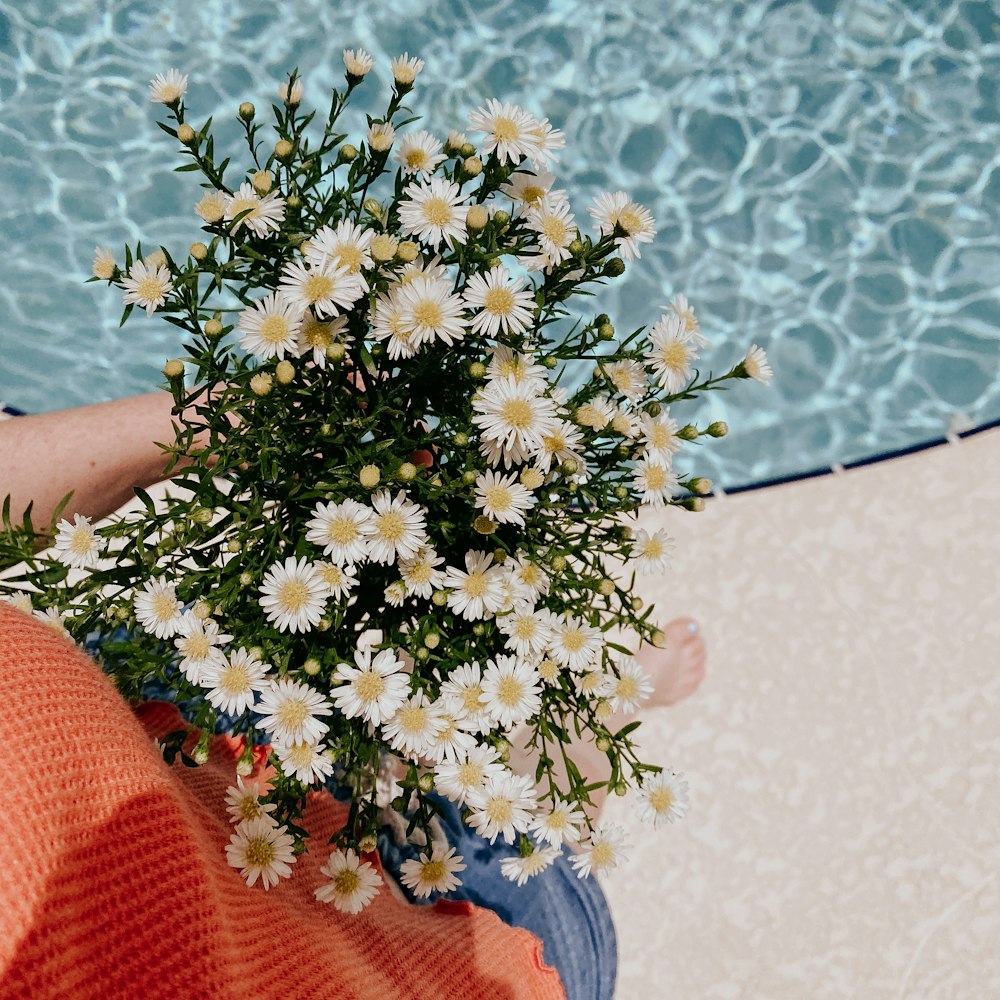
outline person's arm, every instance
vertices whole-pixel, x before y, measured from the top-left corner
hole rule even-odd
[[[132,497],[134,486],[146,487],[163,479],[168,457],[154,442],[173,443],[174,437],[171,419],[172,397],[163,391],[60,411],[19,417],[0,422],[0,500],[11,494],[11,517],[18,520],[30,501],[34,501],[32,519],[36,529],[46,527],[59,501],[70,491],[74,493],[62,516],[69,518],[76,512],[94,518],[106,516]]]

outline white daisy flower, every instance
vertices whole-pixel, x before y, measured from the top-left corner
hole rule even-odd
[[[102,280],[111,280],[117,268],[117,264],[113,252],[109,249],[101,247],[95,247],[94,256],[92,264],[92,276]]]
[[[539,874],[548,868],[561,855],[558,847],[536,847],[530,855],[524,857],[518,856],[501,859],[501,871],[504,877],[520,886],[524,885],[528,879]]]
[[[445,281],[421,276],[399,288],[396,294],[396,300],[401,312],[401,323],[411,331],[417,345],[439,340],[450,346],[465,336],[467,321],[464,315],[465,307],[461,297],[451,292],[451,284]]]
[[[345,266],[329,261],[319,266],[308,267],[297,260],[284,265],[280,282],[280,291],[302,312],[310,306],[317,316],[328,317],[350,308],[366,291],[360,274],[353,273]]]
[[[405,665],[390,649],[382,650],[373,657],[371,649],[356,649],[355,656],[356,668],[344,662],[339,664],[333,676],[340,685],[331,692],[334,704],[347,718],[361,717],[367,722],[378,725],[395,713],[408,697],[410,685],[409,675],[403,672]]]
[[[202,686],[208,688],[207,699],[217,708],[230,715],[236,715],[254,707],[255,692],[261,692],[269,683],[267,675],[270,665],[262,662],[243,646],[204,669],[201,680]]]
[[[404,173],[410,175],[416,175],[422,180],[428,180],[438,164],[448,158],[442,151],[442,143],[426,130],[422,130],[403,137],[397,148],[395,159],[399,162]]]
[[[607,684],[604,690],[604,696],[608,699],[612,712],[635,713],[655,690],[649,676],[634,658],[624,656],[619,660],[617,677],[612,672],[607,675]]]
[[[58,522],[57,529],[53,544],[56,558],[66,566],[87,569],[96,566],[100,557],[100,543],[90,518],[76,512],[73,523],[63,519]]]
[[[349,346],[353,343],[353,338],[347,332],[347,317],[339,316],[328,322],[319,320],[311,310],[307,309],[301,317],[297,341],[297,349],[299,356],[308,356],[311,352],[313,364],[324,369],[333,344]]]
[[[473,331],[495,338],[501,330],[506,335],[519,335],[532,324],[535,305],[533,290],[525,290],[523,278],[512,278],[507,268],[502,265],[489,268],[486,272],[472,275],[467,281],[463,295],[466,308],[481,311],[473,318],[471,326]]]
[[[622,257],[628,261],[641,256],[638,244],[651,242],[655,236],[654,221],[652,216],[646,208],[630,200],[626,192],[618,192],[600,194],[593,206],[587,210],[597,224],[603,236],[611,235],[617,227],[623,231],[625,235],[616,237],[615,243]]]
[[[658,417],[652,417],[646,414],[640,415],[641,451],[649,457],[659,456],[668,462],[672,461],[672,456],[682,447],[682,441],[677,435],[678,425],[669,415],[668,411],[662,411]]]
[[[448,710],[462,714],[463,724],[471,733],[488,733],[493,727],[493,721],[486,709],[486,703],[482,686],[482,675],[480,666],[477,662],[461,664],[453,668],[440,687],[440,698]]]
[[[368,556],[368,547],[363,528],[372,520],[373,512],[371,508],[352,499],[346,499],[340,503],[319,503],[314,509],[312,518],[306,524],[306,539],[316,545],[322,547],[325,555],[339,566],[364,562]]]
[[[524,513],[532,508],[536,502],[536,497],[519,482],[517,473],[502,475],[491,469],[477,478],[475,485],[475,507],[483,511],[485,515],[499,523],[525,524]]]
[[[413,261],[406,264],[398,276],[398,282],[400,286],[406,286],[416,279],[421,277],[443,281],[447,283],[452,280],[447,266],[442,263],[440,254],[435,254],[434,258],[426,259],[419,256]]]
[[[674,543],[667,533],[665,529],[657,529],[651,534],[642,529],[638,530],[631,551],[631,557],[635,562],[638,573],[644,575],[661,572],[669,567]]]
[[[400,706],[389,720],[382,723],[383,738],[389,742],[390,746],[404,757],[416,758],[424,754],[433,744],[444,724],[435,704],[431,702],[423,691],[419,691]]]
[[[519,170],[514,173],[506,183],[500,186],[500,192],[519,204],[519,213],[523,215],[532,207],[540,203],[550,192],[556,179],[553,174],[543,171],[535,173],[530,171]]]
[[[507,730],[512,730],[537,712],[541,705],[540,695],[541,691],[540,680],[537,670],[528,663],[513,656],[499,655],[487,662],[487,668],[483,676],[482,687],[488,713],[496,722]]]
[[[205,222],[210,225],[220,222],[225,216],[229,196],[224,191],[214,190],[206,192],[194,207],[195,213]]]
[[[392,61],[391,68],[395,83],[401,87],[410,87],[424,67],[424,61],[415,57],[411,57],[406,52]]]
[[[507,771],[500,759],[499,751],[492,747],[481,745],[471,749],[456,759],[446,759],[435,766],[435,789],[460,807],[467,803],[472,807],[482,805],[486,782],[491,778],[501,776]]]
[[[698,358],[697,344],[684,330],[682,321],[675,316],[661,317],[648,331],[649,346],[645,352],[646,364],[653,370],[659,385],[669,393],[677,393],[688,383],[692,374],[691,363]]]
[[[508,564],[510,572],[526,599],[533,604],[542,596],[548,593],[550,584],[549,577],[540,566],[523,555],[519,555]]]
[[[161,265],[155,267],[147,265],[144,261],[135,260],[127,276],[121,279],[126,292],[122,299],[125,305],[137,304],[144,308],[150,317],[158,307],[163,305],[173,289],[170,272],[165,266]]]
[[[639,792],[640,801],[637,806],[637,812],[641,820],[653,822],[654,829],[666,823],[671,823],[684,817],[688,810],[689,798],[688,784],[683,775],[665,770],[647,779]]]
[[[171,638],[178,633],[183,616],[182,605],[177,598],[174,585],[168,584],[163,576],[146,581],[143,589],[134,597],[134,607],[138,622],[146,631],[161,639]]]
[[[0,601],[7,603],[23,613],[31,615],[34,610],[31,598],[27,593],[21,592],[6,594],[0,595]]]
[[[298,337],[302,321],[302,307],[279,291],[275,291],[241,312],[238,324],[243,334],[239,345],[245,350],[264,360],[276,357],[280,359],[287,355],[296,356],[299,351]]]
[[[60,635],[69,636],[68,630],[66,626],[66,613],[60,610],[59,606],[52,606],[43,610],[37,610],[33,611],[33,616],[40,620],[44,624]]]
[[[616,391],[634,403],[642,397],[647,390],[647,381],[645,368],[638,361],[625,359],[611,364],[606,367],[606,373]]]
[[[601,701],[607,692],[609,680],[609,676],[601,671],[598,665],[592,664],[579,673],[573,675],[573,684],[578,693],[586,699],[593,701]]]
[[[348,597],[352,590],[358,585],[359,580],[352,565],[343,567],[331,562],[316,562],[314,567],[328,589],[329,596],[339,600]]]
[[[619,824],[605,823],[595,827],[589,841],[582,852],[571,857],[571,863],[577,871],[578,877],[583,878],[593,873],[599,873],[617,867],[625,860],[626,853],[629,848],[625,841],[625,830]]]
[[[472,621],[481,619],[502,609],[504,599],[500,568],[493,566],[493,553],[471,550],[465,555],[466,573],[454,567],[447,568],[443,586],[449,589],[447,600],[448,606],[467,620]]]
[[[349,220],[343,220],[334,228],[324,225],[310,237],[305,250],[305,259],[311,267],[321,267],[329,262],[347,269],[350,274],[358,275],[363,292],[368,292],[368,285],[360,275],[362,269],[372,269],[371,243],[375,234],[372,229],[365,228]]]
[[[296,79],[290,88],[287,81],[280,83],[278,87],[278,93],[281,100],[285,103],[291,106],[296,106],[301,103],[304,93],[304,86],[301,79]]]
[[[419,348],[419,338],[413,328],[404,321],[404,311],[397,292],[377,297],[371,320],[371,339],[386,341],[386,350],[388,357],[392,360],[404,359],[414,356]]]
[[[579,406],[574,413],[574,418],[578,425],[589,427],[596,432],[602,431],[614,418],[619,413],[613,402],[606,395],[598,395]]]
[[[256,727],[272,734],[272,739],[287,744],[302,742],[319,742],[330,727],[318,717],[332,715],[333,708],[329,700],[318,691],[303,683],[282,678],[271,682],[261,692],[261,698],[255,710],[262,718]]]
[[[442,727],[424,752],[424,756],[436,764],[446,759],[457,760],[462,758],[477,746],[476,739],[467,727],[464,710],[454,713],[448,711],[445,699],[439,699],[435,706]]]
[[[641,502],[656,508],[661,507],[672,498],[673,493],[679,486],[678,479],[668,464],[664,463],[661,457],[652,459],[644,458],[637,462],[633,474],[633,488],[642,494]]]
[[[149,99],[154,102],[162,103],[168,106],[176,105],[186,93],[188,82],[188,77],[175,68],[170,68],[166,74],[158,74],[151,82],[149,88]]]
[[[444,562],[443,557],[438,556],[432,547],[422,546],[412,558],[400,560],[398,566],[403,581],[409,594],[429,599],[433,592],[444,584],[445,573],[435,568]]]
[[[322,617],[329,589],[314,566],[307,560],[288,556],[284,563],[276,563],[267,571],[260,589],[262,595],[258,602],[264,610],[269,622],[281,631],[298,632],[307,632],[316,626]]]
[[[557,797],[549,808],[534,817],[529,826],[529,830],[538,838],[557,848],[564,843],[578,842],[581,835],[581,826],[585,820],[585,814],[571,803]]]
[[[700,348],[707,345],[707,341],[700,332],[698,320],[691,305],[683,294],[677,294],[668,306],[682,323],[684,330]]]
[[[243,225],[257,236],[263,238],[280,229],[280,223],[285,219],[285,202],[275,190],[261,197],[249,182],[243,182],[234,194],[226,197],[225,219],[234,223],[230,230],[234,236]]]
[[[373,67],[374,61],[371,55],[363,49],[351,50],[344,49],[343,60],[347,76],[362,79]]]
[[[534,153],[529,155],[532,165],[537,169],[550,165],[556,160],[555,151],[565,148],[566,137],[564,132],[553,127],[547,118],[544,118],[529,130],[535,139],[536,147]]]
[[[393,607],[401,607],[405,601],[407,594],[406,584],[401,580],[396,580],[385,587],[383,593],[384,598],[389,605]]]
[[[374,122],[369,126],[368,137],[368,143],[371,150],[376,153],[386,153],[391,147],[395,138],[395,130],[391,123],[385,122]]]
[[[564,462],[576,462],[579,469],[586,469],[586,464],[581,453],[584,446],[582,434],[579,428],[565,419],[557,418],[548,425],[542,436],[541,445],[535,457],[541,472],[548,473],[553,465],[558,465]]]
[[[505,345],[497,344],[487,348],[490,359],[487,365],[486,380],[491,381],[495,379],[511,378],[518,382],[533,380],[538,387],[539,393],[548,387],[548,374],[544,366],[537,364],[531,355],[517,352]]]
[[[462,206],[463,196],[459,185],[442,178],[433,178],[424,185],[409,184],[404,191],[405,197],[399,204],[398,213],[401,230],[405,235],[412,235],[435,248],[448,241],[463,244],[468,240],[465,222],[465,210]]]
[[[584,670],[594,662],[604,645],[601,631],[597,628],[586,624],[581,618],[566,614],[554,622],[554,636],[550,646],[550,657],[573,671]]]
[[[237,784],[228,788],[226,794],[227,811],[233,823],[237,824],[261,818],[270,818],[269,814],[277,808],[276,803],[262,803],[261,799],[271,790],[269,784],[261,780],[244,781],[243,776],[237,775]],[[272,818],[271,825],[276,825]]]
[[[493,380],[473,397],[472,404],[475,413],[471,421],[480,428],[484,445],[495,444],[506,468],[539,453],[543,447],[544,437],[557,427],[556,409],[554,401],[546,395],[540,393],[538,384],[531,379],[519,382],[512,378],[498,378]]]
[[[363,862],[350,847],[346,852],[333,851],[326,864],[320,867],[320,872],[328,878],[329,882],[314,890],[314,895],[319,901],[332,904],[341,912],[356,914],[366,907],[378,893],[384,880],[370,862]]]
[[[445,845],[435,845],[430,854],[421,854],[419,859],[404,861],[400,867],[400,882],[409,888],[418,898],[429,896],[432,892],[447,893],[461,885],[461,880],[455,873],[465,870],[466,866],[461,855],[456,854],[456,848]]]
[[[325,745],[318,742],[303,741],[288,743],[276,739],[272,741],[271,748],[281,764],[281,770],[286,775],[292,776],[307,784],[312,784],[317,778],[324,779],[333,772],[333,762],[325,752]]]
[[[508,614],[497,617],[496,622],[499,631],[506,636],[505,646],[521,657],[530,657],[539,655],[548,647],[553,635],[549,612],[545,609],[536,609],[528,602],[520,601],[515,603],[513,610]]]
[[[526,832],[536,805],[536,791],[529,777],[506,771],[501,774],[488,777],[484,785],[480,800],[473,805],[473,810],[467,822],[482,836],[493,844],[499,834],[509,844],[513,842],[517,833]]]
[[[538,234],[539,255],[525,256],[522,261],[530,270],[546,269],[559,264],[571,256],[568,246],[577,238],[578,232],[574,217],[566,200],[547,195],[529,208],[526,215],[526,227]]]
[[[528,112],[518,106],[493,99],[488,99],[485,106],[470,113],[468,118],[471,130],[487,133],[481,146],[483,155],[495,153],[500,163],[508,162],[516,166],[523,157],[537,157],[541,152],[538,120]]]
[[[226,848],[227,862],[231,867],[240,869],[249,886],[253,886],[259,877],[262,887],[266,890],[275,885],[283,878],[291,875],[291,866],[296,860],[293,850],[294,840],[285,826],[277,827],[269,817],[261,817],[241,822],[231,837],[230,843]]]
[[[225,655],[219,647],[233,641],[233,636],[221,633],[218,624],[211,619],[202,619],[192,612],[187,612],[182,617],[176,629],[174,645],[181,655],[179,668],[192,683],[203,684],[213,670],[225,663]]]
[[[773,372],[768,362],[765,351],[757,345],[752,345],[741,364],[743,370],[747,376],[763,384],[767,384],[773,376]]]
[[[426,513],[423,508],[407,500],[401,489],[393,500],[388,490],[381,490],[372,497],[373,516],[364,523],[362,529],[368,542],[368,559],[383,564],[390,564],[398,560],[413,558],[426,542]]]

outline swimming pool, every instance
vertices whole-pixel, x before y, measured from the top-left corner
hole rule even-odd
[[[376,56],[376,78],[358,93],[357,113],[375,109],[388,91],[388,61],[405,49],[428,61],[412,103],[424,113],[424,125],[442,136],[487,96],[518,101],[566,130],[568,142],[559,167],[579,218],[597,192],[624,188],[653,211],[659,237],[625,279],[608,286],[602,304],[622,330],[653,321],[669,295],[682,290],[695,305],[711,345],[705,365],[721,370],[753,341],[766,347],[777,375],[769,391],[753,384],[707,399],[702,414],[731,423],[730,437],[698,452],[698,469],[728,487],[896,449],[1000,417],[1000,10],[990,2],[640,0],[606,7],[577,0],[383,0],[303,0],[281,5],[250,0],[187,0],[169,5],[141,0],[59,0],[0,0],[0,290],[6,320],[0,332],[0,399],[28,410],[52,409],[155,387],[164,358],[177,352],[172,326],[135,317],[119,331],[120,300],[101,285],[84,285],[95,243],[118,248],[125,239],[183,250],[197,236],[196,181],[176,173],[173,143],[157,129],[145,88],[153,73],[175,65],[192,77],[187,100],[193,119],[229,118],[244,98],[266,107],[281,76],[297,63],[317,104],[341,77],[340,49],[361,44]],[[237,151],[235,124],[223,128]]]

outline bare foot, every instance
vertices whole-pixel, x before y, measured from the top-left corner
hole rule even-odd
[[[643,707],[675,704],[694,693],[704,678],[706,666],[706,647],[698,625],[693,619],[685,617],[673,620],[662,629],[667,641],[662,648],[649,645],[642,646],[634,657],[649,674],[655,690]]]

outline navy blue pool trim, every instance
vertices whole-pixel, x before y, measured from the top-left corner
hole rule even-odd
[[[12,416],[18,416],[25,415],[24,411],[8,406],[3,406],[0,410],[2,412]]]

